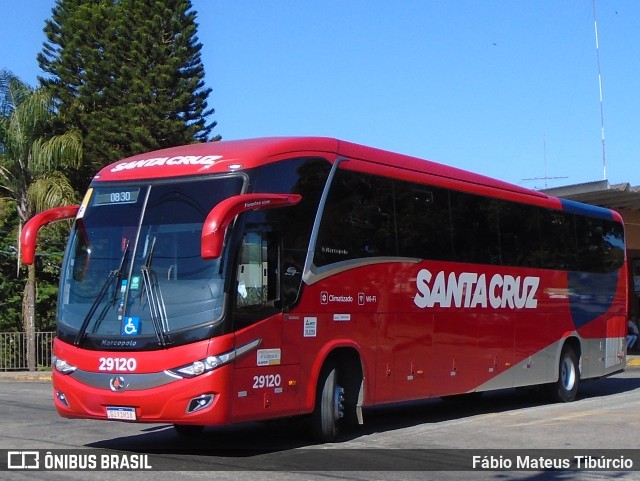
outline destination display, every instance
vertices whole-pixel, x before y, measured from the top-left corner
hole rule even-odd
[[[140,188],[123,189],[119,189],[97,190],[94,198],[93,205],[105,205],[118,204],[135,203],[138,199]]]

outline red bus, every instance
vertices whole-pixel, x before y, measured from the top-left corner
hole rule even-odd
[[[33,262],[38,227],[55,220],[75,218],[61,273],[53,374],[55,408],[63,417],[173,424],[180,434],[192,434],[210,426],[309,414],[317,440],[333,441],[342,423],[363,423],[362,409],[380,404],[524,386],[539,386],[557,401],[573,401],[581,380],[609,375],[624,368],[627,307],[627,273],[622,218],[613,211],[556,198],[437,163],[328,138],[309,137],[226,141],[184,146],[138,155],[105,167],[94,178],[81,205],[61,207],[37,215],[23,228],[23,262]]]

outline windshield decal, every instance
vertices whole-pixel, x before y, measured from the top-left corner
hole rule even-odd
[[[81,219],[83,218],[93,192],[93,188],[90,187],[87,191],[85,195],[78,211],[76,215],[76,219]]]
[[[137,317],[126,317],[123,324],[122,331],[122,335],[127,336],[134,336],[138,335],[140,326],[140,318],[136,316]]]

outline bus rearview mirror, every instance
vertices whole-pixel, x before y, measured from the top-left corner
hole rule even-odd
[[[201,238],[201,255],[203,259],[216,259],[220,257],[222,250],[226,229],[236,216],[244,212],[264,210],[279,207],[289,206],[297,204],[301,201],[302,196],[297,194],[281,194],[258,193],[254,194],[241,194],[223,200],[210,211],[204,223]]]
[[[32,217],[23,227],[20,238],[22,263],[29,265],[34,263],[35,253],[37,242],[37,234],[40,228],[50,223],[74,218],[79,210],[80,205],[70,205],[68,206],[56,207],[42,212]]]

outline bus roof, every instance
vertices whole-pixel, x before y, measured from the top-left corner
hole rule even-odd
[[[554,208],[562,209],[560,201],[543,193],[439,163],[327,137],[267,137],[261,138],[201,143],[169,148],[136,155],[116,162],[104,168],[94,177],[94,181],[104,182],[142,180],[226,173],[249,169],[285,158],[305,156],[325,156],[330,163],[339,158],[358,161],[358,165],[371,173],[404,172],[407,178],[419,176],[425,181],[434,181],[438,185],[469,191],[480,194],[495,195],[508,199],[530,202]]]
[[[279,156],[330,153],[337,153],[339,143],[336,139],[313,137],[274,137],[201,143],[174,147],[145,153],[123,159],[105,167],[95,176],[93,180],[108,181],[119,181],[166,178],[184,176],[204,175],[249,169],[277,160]]]

